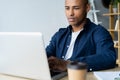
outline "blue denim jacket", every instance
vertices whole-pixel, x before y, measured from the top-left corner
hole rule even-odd
[[[73,53],[72,57],[68,60],[75,61],[84,62],[88,64],[88,71],[93,71],[107,69],[115,67],[116,61],[116,53],[114,48],[114,44],[110,34],[109,33],[105,28],[100,25],[97,25],[93,23],[88,19],[87,18],[87,23],[85,25],[83,30],[78,36],[75,42]],[[70,44],[71,39],[72,27],[70,26],[66,27],[68,28],[63,28],[59,29],[59,31],[55,33],[51,40],[49,45],[46,48],[47,56],[54,56],[60,59],[64,59],[64,57],[66,54],[68,48]]]

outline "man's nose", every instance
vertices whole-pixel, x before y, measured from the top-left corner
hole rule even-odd
[[[73,9],[70,9],[69,14],[71,16],[75,15],[74,14],[74,13]]]

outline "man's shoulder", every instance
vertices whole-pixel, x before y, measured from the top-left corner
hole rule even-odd
[[[89,28],[90,30],[95,31],[102,31],[100,30],[104,31],[107,31],[107,29],[103,26],[99,24],[98,25],[94,23],[92,23]]]
[[[62,33],[68,31],[70,31],[70,27],[68,26],[65,28],[59,28],[58,32]]]
[[[108,30],[106,28],[99,24],[99,25],[96,26],[96,31],[103,32],[108,32]]]
[[[59,31],[64,31],[68,28],[59,28]]]
[[[101,30],[101,29],[104,30],[106,29],[101,25],[99,24],[95,24],[95,23],[90,21],[90,19],[87,19],[87,24],[85,25],[85,29],[86,29],[91,32]]]
[[[58,37],[59,37],[63,35],[66,35],[66,33],[70,33],[70,31],[69,26],[65,28],[59,28],[59,30],[54,34],[54,38],[55,36]]]

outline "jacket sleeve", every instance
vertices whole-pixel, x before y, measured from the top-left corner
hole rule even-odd
[[[116,63],[116,53],[114,48],[114,44],[110,34],[109,33],[106,29],[102,28],[99,28],[97,29],[93,32],[91,36],[92,36],[95,44],[96,48],[95,54],[83,57],[80,57],[78,60],[82,62],[84,62],[88,64],[88,71],[93,71],[107,69],[115,67]]]
[[[54,56],[55,56],[56,52],[56,38],[58,34],[58,32],[56,32],[52,37],[49,44],[46,48],[47,57]]]

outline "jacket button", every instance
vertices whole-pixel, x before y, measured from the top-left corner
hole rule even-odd
[[[67,48],[69,48],[69,45],[67,45]]]
[[[90,71],[92,71],[92,68],[90,68]]]
[[[64,56],[61,57],[64,59]]]

